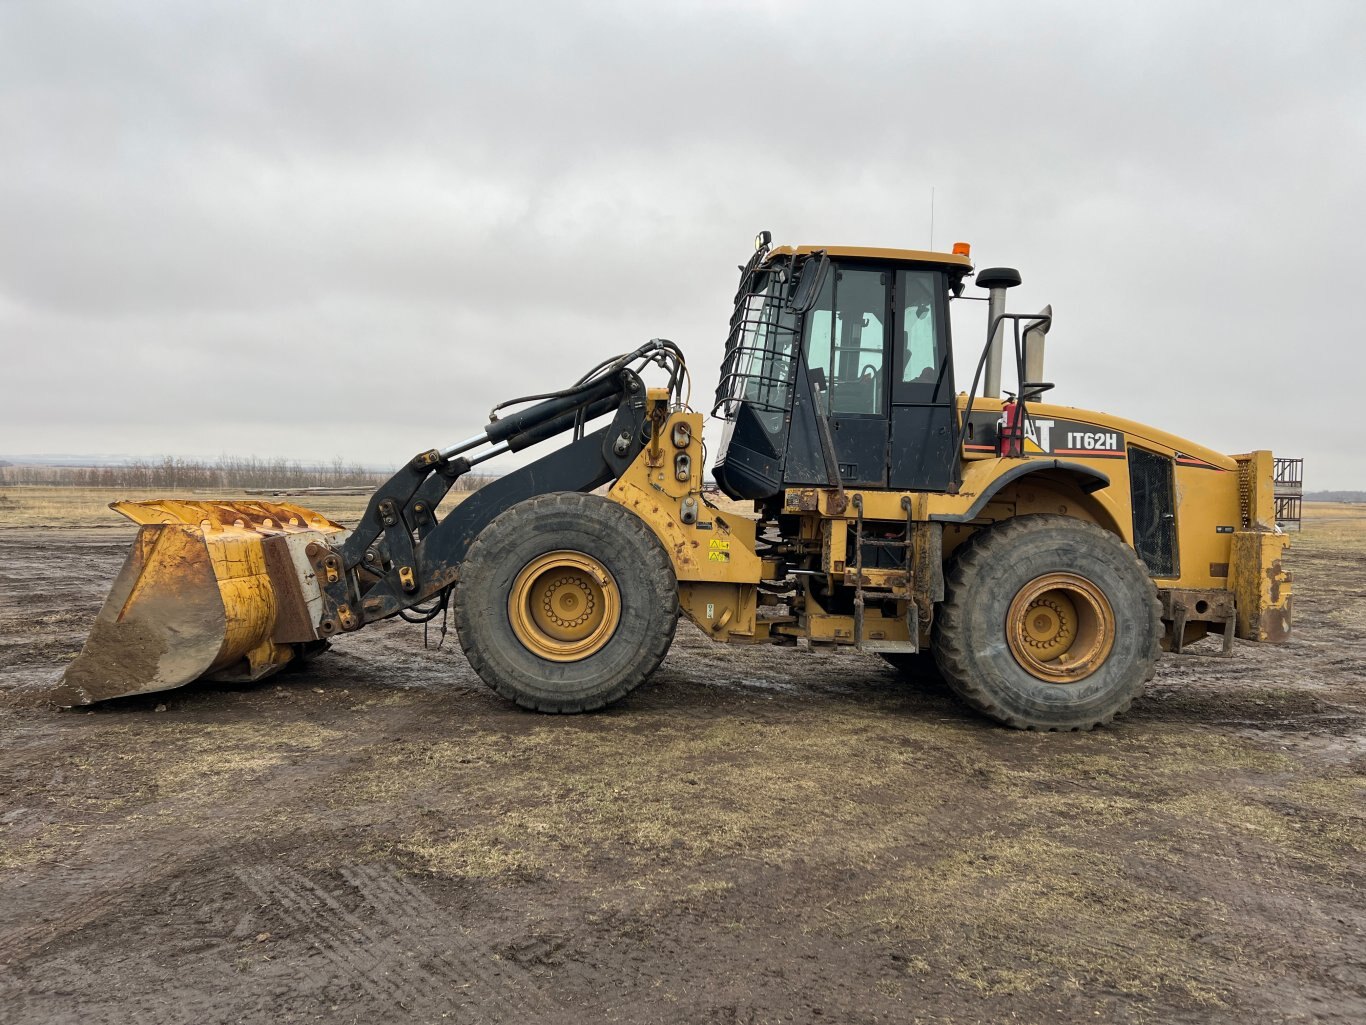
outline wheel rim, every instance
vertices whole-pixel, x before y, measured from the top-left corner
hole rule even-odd
[[[1053,573],[1036,578],[1018,592],[1007,613],[1007,641],[1014,658],[1031,675],[1050,683],[1070,683],[1086,678],[1100,668],[1112,649],[1115,637],[1115,621],[1112,607],[1103,592],[1089,580],[1072,573]]]
[[[508,600],[509,621],[516,636],[533,653],[550,661],[569,662],[583,659],[599,651],[612,637],[620,620],[620,599],[618,586],[613,576],[600,561],[583,553],[568,551],[555,551],[538,557],[524,567],[514,580]]]

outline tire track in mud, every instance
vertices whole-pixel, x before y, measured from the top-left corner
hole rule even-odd
[[[345,912],[331,896],[291,870],[266,866],[236,868],[234,875],[260,903],[264,917],[280,934],[297,940],[308,948],[319,951],[337,972],[341,981],[357,986],[378,1006],[402,1002],[403,989],[384,969],[387,964],[383,939],[368,925]],[[309,900],[305,894],[317,899]],[[363,940],[365,947],[356,941]]]
[[[449,1013],[452,1021],[471,1020],[490,1024],[558,1020],[559,1006],[544,993],[548,977],[466,937],[455,915],[391,869],[368,864],[340,869],[341,886],[322,884],[287,866],[258,860],[231,870],[236,892],[250,895],[254,908],[227,899],[238,919],[303,953],[309,961],[316,955],[326,966],[300,965],[305,978],[292,977],[300,995],[329,991],[349,1009],[383,1021],[399,1010],[423,1019]],[[99,895],[75,898],[55,917],[0,935],[0,966],[16,967],[55,941],[136,909],[164,906],[165,880],[193,873],[194,857],[176,859],[171,849],[160,845],[146,862],[124,872],[83,872],[88,883],[106,888]],[[221,961],[235,931],[225,925],[204,937],[198,954],[180,947],[179,955],[189,954],[195,975]],[[177,1012],[222,1013],[222,997],[214,993],[178,993]],[[0,980],[0,997],[41,996],[25,989],[16,977]],[[198,895],[195,903],[215,902],[209,895]],[[138,1019],[141,1013],[126,1006],[123,1011]],[[161,866],[152,876],[148,874],[149,863]],[[580,973],[576,973],[585,989],[591,983]],[[147,1011],[149,1021],[165,1018]]]
[[[445,968],[439,975],[447,979],[472,978],[482,983],[496,1005],[503,1009],[515,1020],[530,1012],[544,1013],[552,1006],[539,991],[536,976],[519,963],[497,958],[492,950],[475,944],[462,934],[454,934],[442,942],[448,947],[437,957]],[[342,869],[342,876],[379,915],[393,922],[415,923],[431,936],[450,929],[449,915],[428,896],[406,879],[391,870],[371,865]]]
[[[465,938],[446,911],[415,887],[389,871],[371,865],[342,868],[343,890],[327,889],[284,865],[259,864],[237,868],[235,875],[262,904],[265,918],[274,920],[282,933],[323,953],[341,983],[358,985],[377,1013],[390,1013],[394,1006],[415,1014],[476,1009],[479,1022],[525,1022],[544,1017],[555,1009],[540,991],[538,978],[514,962],[497,959],[495,953]],[[355,898],[369,913],[347,909],[348,898]]]

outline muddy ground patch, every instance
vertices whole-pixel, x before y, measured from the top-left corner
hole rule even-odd
[[[657,677],[619,706],[595,716],[552,718],[517,712],[482,686],[451,639],[400,623],[369,628],[301,670],[255,686],[206,685],[112,703],[92,712],[52,712],[27,696],[75,655],[132,535],[127,529],[0,529],[0,1022],[360,1021],[467,1022],[1357,1022],[1366,1018],[1366,524],[1349,514],[1313,520],[1290,554],[1297,592],[1296,637],[1279,649],[1238,643],[1233,658],[1165,657],[1149,693],[1115,726],[1084,735],[1041,736],[1004,731],[964,711],[933,682],[904,682],[873,657],[717,648],[686,627]]]

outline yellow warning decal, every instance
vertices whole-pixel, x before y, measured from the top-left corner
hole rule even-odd
[[[712,562],[728,563],[730,559],[730,553],[726,551],[708,551],[708,560]]]
[[[709,549],[713,551],[728,551],[730,547],[730,543],[728,540],[712,539],[709,542]]]

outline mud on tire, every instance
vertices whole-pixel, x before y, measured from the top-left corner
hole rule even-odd
[[[981,530],[955,555],[946,577],[946,599],[935,618],[933,647],[936,661],[948,684],[967,704],[1002,723],[1020,729],[1087,730],[1126,710],[1153,674],[1160,653],[1161,613],[1155,586],[1134,552],[1119,538],[1092,523],[1058,515],[1028,515]],[[1042,615],[1082,621],[1090,607],[1107,611],[1096,618],[1099,623],[1108,615],[1108,628],[1094,627],[1098,639],[1087,648],[1094,653],[1088,674],[1071,680],[1062,675],[1049,679],[1067,659],[1045,663],[1025,647],[1037,642],[1046,655],[1052,652],[1045,638],[1011,639],[1011,631],[1030,618],[1021,602],[1054,579],[1075,582],[1076,615],[1061,616],[1043,607]],[[1090,589],[1096,600],[1088,603],[1081,589]],[[1044,592],[1037,601],[1047,606],[1049,592]]]
[[[546,712],[569,713],[591,711],[618,700],[645,680],[661,663],[672,641],[678,618],[677,584],[670,559],[657,538],[636,515],[606,498],[576,493],[557,493],[533,498],[506,510],[482,530],[467,552],[454,593],[453,610],[460,643],[473,668],[489,687],[523,707]],[[554,600],[557,565],[570,565],[569,576],[574,576],[573,562],[603,571],[611,617],[592,630],[584,628],[583,653],[573,650],[573,642],[538,633],[537,621],[510,601],[515,594],[530,595],[538,606],[547,595]],[[540,576],[535,575],[542,565],[550,567]],[[552,631],[562,620],[547,623]],[[588,609],[582,597],[577,608]]]

